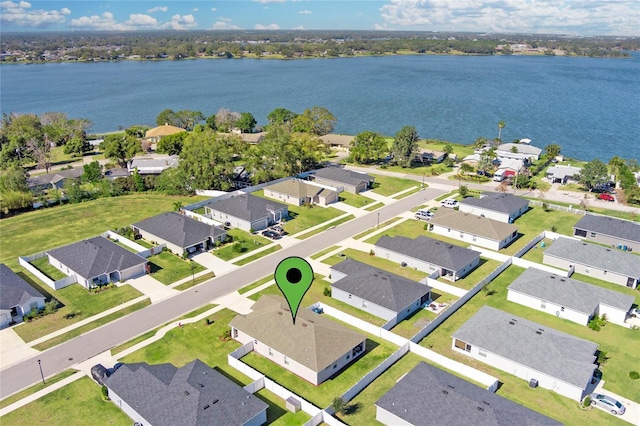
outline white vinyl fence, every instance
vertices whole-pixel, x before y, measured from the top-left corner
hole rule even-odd
[[[56,290],[60,289],[77,282],[75,275],[66,277],[59,280],[53,280],[46,275],[29,262],[46,256],[46,252],[41,252],[28,256],[21,256],[18,258],[19,264],[35,276],[44,283],[53,289]]]

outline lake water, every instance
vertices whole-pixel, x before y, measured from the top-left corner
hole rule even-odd
[[[470,144],[478,136],[497,137],[497,122],[506,121],[501,139],[531,138],[534,145],[542,148],[551,142],[561,144],[564,155],[587,160],[597,157],[607,161],[613,155],[640,159],[640,56],[635,55],[630,59],[606,59],[508,56],[410,56],[293,60],[197,60],[146,62],[37,64],[0,66],[1,113],[61,111],[71,116],[92,119],[94,132],[111,131],[134,124],[155,124],[156,115],[165,108],[201,110],[206,116],[223,108],[251,112],[261,124],[265,124],[267,113],[281,106],[297,112],[316,105],[327,107],[338,119],[335,132],[352,134],[371,129],[392,136],[404,125],[414,125],[420,136]]]

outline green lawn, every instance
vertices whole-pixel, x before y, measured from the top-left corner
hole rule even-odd
[[[14,330],[26,343],[82,320],[141,296],[141,293],[129,285],[111,288],[99,293],[90,293],[78,284],[74,284],[59,290],[55,291],[48,287],[48,291],[34,282],[36,288],[45,294],[51,295],[64,305],[54,314],[44,316],[14,328]],[[66,319],[62,316],[76,312],[74,318]],[[29,278],[24,274],[22,278]]]
[[[390,331],[408,339],[412,337],[426,325],[425,321],[433,321],[437,316],[434,312],[429,309],[419,309],[410,316],[399,323]],[[436,289],[431,291],[431,301],[438,303],[445,303],[450,305],[456,301],[458,297],[448,293]]]
[[[339,194],[340,201],[344,202],[344,203],[354,207],[359,208],[366,206],[375,201],[370,198],[360,194],[355,194],[344,191]]]
[[[65,274],[56,268],[48,262],[48,256],[44,256],[44,257],[31,261],[30,264],[37,268],[41,272],[51,279],[55,281],[68,277]]]
[[[34,385],[0,401],[0,408],[6,407],[28,396],[33,394],[78,372],[78,370],[73,369],[69,369],[50,377],[47,378],[45,384],[40,382]]]
[[[19,270],[17,257],[27,255],[99,235],[109,229],[121,228],[135,222],[162,212],[173,210],[173,203],[177,201],[189,204],[207,197],[175,197],[153,193],[147,193],[99,199],[76,204],[69,204],[25,213],[0,221],[0,263],[4,263],[15,271]]]
[[[192,280],[187,281],[177,286],[173,287],[173,289],[180,291],[182,291],[202,283],[211,279],[215,277],[215,276],[214,272],[209,272],[207,273],[202,275]]]
[[[376,231],[381,228],[383,228],[403,219],[400,217],[395,217],[380,224],[380,225],[362,232],[353,237],[355,240],[359,240],[366,236],[367,235]]]
[[[366,208],[364,209],[367,211],[373,211],[384,206],[384,203],[380,202],[376,202],[376,203],[370,205]]]
[[[477,284],[499,266],[501,262],[494,260],[481,257],[479,266],[466,276],[465,277],[454,282],[443,278],[438,278],[439,281],[457,287],[469,290]]]
[[[311,256],[311,259],[317,259],[328,253],[333,251],[339,248],[341,246],[335,245],[314,254],[314,255]]]
[[[523,268],[510,266],[491,283],[487,287],[487,292],[483,291],[473,298],[419,344],[446,356],[472,366],[496,377],[503,384],[497,393],[530,408],[541,411],[566,423],[575,425],[601,423],[614,417],[599,410],[581,411],[576,402],[545,389],[530,389],[526,381],[453,351],[451,347],[451,335],[485,304],[543,325],[599,344],[599,349],[607,353],[609,359],[605,365],[601,367],[606,388],[636,401],[640,400],[640,389],[634,381],[629,378],[628,373],[640,366],[640,353],[630,350],[628,342],[638,340],[638,332],[633,330],[610,324],[597,332],[586,327],[506,300],[508,285],[523,272]]]
[[[233,241],[213,250],[212,253],[217,256],[226,261],[228,261],[263,246],[271,243],[271,241],[259,235],[251,234],[240,229],[235,228],[227,231],[227,235],[232,237]]]
[[[527,252],[522,256],[523,259],[542,264],[543,260],[544,249],[539,246],[544,242],[547,247],[554,241],[549,238],[545,238],[539,242]]]
[[[289,220],[285,223],[284,228],[288,234],[293,235],[312,227],[336,218],[344,214],[344,212],[332,207],[320,207],[316,206],[312,207],[298,206],[289,205]]]
[[[292,413],[286,409],[286,402],[275,394],[265,388],[253,394],[268,404],[267,413],[267,424],[274,426],[298,426],[307,422],[312,417],[301,410],[296,413]]]
[[[335,227],[339,225],[355,218],[354,214],[350,214],[334,221],[329,222],[324,225],[317,228],[309,232],[303,234],[298,237],[300,239],[305,239],[318,234],[330,228]]]
[[[324,264],[333,265],[342,261],[348,258],[382,269],[415,281],[420,281],[429,275],[427,273],[410,268],[403,268],[398,263],[362,252],[354,249],[347,249],[342,252],[340,252],[346,256],[342,257],[338,254],[337,254],[322,261]]]
[[[191,276],[205,270],[204,267],[196,262],[192,262],[183,259],[172,253],[167,251],[164,251],[148,258],[151,269],[151,276],[163,284],[168,285],[187,277]]]
[[[112,402],[102,400],[100,386],[88,377],[83,377],[75,381],[1,417],[0,423],[4,425],[17,425],[24,424],[27,418],[30,425],[57,426],[83,426],[87,424],[101,425],[130,426],[133,421]]]
[[[273,246],[252,255],[233,263],[236,265],[241,266],[268,255],[281,249],[282,247],[279,243]]]
[[[239,294],[243,294],[248,292],[253,289],[258,287],[272,280],[274,280],[274,276],[273,274],[269,274],[261,279],[254,282],[246,286],[241,288],[238,292]]]
[[[408,179],[399,178],[380,175],[375,175],[374,187],[372,191],[378,194],[385,196],[390,196],[399,192],[415,186],[420,186],[420,182]]]
[[[408,219],[381,233],[375,235],[365,241],[366,243],[375,244],[381,236],[387,236],[393,237],[398,236],[402,236],[413,239],[421,235],[446,242],[463,247],[467,247],[469,244],[464,242],[429,232],[424,229],[424,228],[429,222],[412,219]]]

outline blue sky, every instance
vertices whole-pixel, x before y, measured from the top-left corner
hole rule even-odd
[[[106,1],[98,0],[76,1],[36,1],[6,0],[0,2],[0,20],[2,31],[35,31],[126,30],[132,31],[166,29],[184,30],[263,29],[285,30],[292,29],[402,30],[530,33],[553,33],[583,35],[613,35],[640,36],[640,1],[636,0],[392,0],[380,1],[350,0],[344,1],[310,0],[162,1]]]

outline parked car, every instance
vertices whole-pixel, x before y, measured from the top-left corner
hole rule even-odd
[[[424,210],[418,210],[415,214],[415,218],[419,220],[430,220],[434,215],[434,213],[430,211]]]
[[[279,234],[279,235],[283,235],[285,234],[285,230],[279,225],[275,225],[268,229],[275,232]]]
[[[441,206],[447,208],[453,208],[458,207],[458,203],[456,200],[452,199],[446,199],[441,202]]]
[[[95,364],[91,369],[91,374],[93,378],[98,384],[103,385],[104,385],[104,379],[110,375],[105,367],[101,364]]]
[[[608,193],[600,193],[598,196],[599,199],[604,200],[611,202],[615,201],[615,198],[611,195]]]
[[[629,311],[629,315],[634,318],[640,318],[640,308],[636,307],[637,308],[633,308]]]
[[[281,237],[277,232],[270,230],[266,230],[262,232],[262,235],[268,238],[270,238],[276,240],[281,238]]]
[[[626,409],[624,405],[619,401],[607,395],[596,393],[591,393],[591,405],[600,407],[605,409],[609,411],[615,415],[621,415],[625,413]]]

